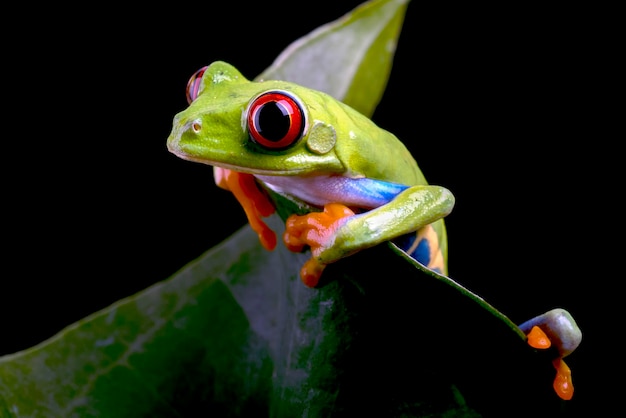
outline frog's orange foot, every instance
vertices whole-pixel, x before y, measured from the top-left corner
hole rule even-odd
[[[331,203],[324,206],[323,212],[313,212],[303,215],[291,215],[286,222],[286,228],[283,236],[283,240],[288,249],[293,252],[301,252],[305,246],[309,246],[315,255],[329,243],[338,227],[343,224],[342,219],[355,214],[354,212],[344,205],[336,203]]]
[[[565,400],[570,400],[573,396],[574,389],[571,375],[571,371],[562,358],[570,354],[577,348],[580,343],[582,338],[582,334],[576,323],[569,313],[562,309],[554,309],[525,322],[520,325],[520,329],[527,334],[527,341],[530,346],[539,349],[546,349],[554,345],[557,349],[559,354],[557,358],[553,360],[553,365],[556,371],[556,376],[553,382],[553,387],[558,396]]]
[[[287,219],[285,231],[283,235],[283,239],[284,243],[289,250],[293,252],[301,252],[305,246],[310,247],[313,257],[304,264],[300,272],[301,280],[309,287],[315,287],[318,283],[325,266],[316,259],[322,251],[332,243],[335,232],[342,225],[345,218],[354,215],[353,211],[344,205],[336,203],[331,203],[324,206],[323,212],[312,212],[305,215],[292,215]]]

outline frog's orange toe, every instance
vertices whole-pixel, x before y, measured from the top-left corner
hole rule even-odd
[[[320,278],[325,267],[325,265],[318,263],[313,257],[304,264],[300,271],[300,276],[303,283],[308,287],[312,288],[316,287],[319,283]]]
[[[259,226],[258,230],[256,230],[260,241],[262,245],[266,250],[270,251],[274,250],[277,244],[277,239],[276,234],[272,230],[268,228],[264,224]]]
[[[558,358],[553,361],[553,364],[557,372],[555,378],[553,382],[553,387],[558,396],[564,400],[568,400],[572,399],[574,391],[570,368],[567,366],[562,358]]]
[[[302,216],[292,215],[287,218],[285,225],[285,230],[283,234],[283,242],[287,249],[293,252],[301,252],[306,244],[306,241],[302,239],[304,228]]]
[[[551,346],[551,342],[543,330],[537,326],[533,326],[531,330],[527,335],[527,341],[529,345],[535,348],[540,349],[546,349]]]

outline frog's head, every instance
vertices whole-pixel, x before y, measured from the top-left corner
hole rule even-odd
[[[315,120],[314,114],[322,110],[329,112],[323,101],[323,94],[290,83],[279,81],[250,82],[234,67],[219,60],[201,70],[189,81],[188,90],[189,107],[175,116],[172,131],[167,141],[168,150],[183,159],[254,174],[279,175],[294,175],[343,172],[344,168],[334,151],[337,135],[333,123]]]

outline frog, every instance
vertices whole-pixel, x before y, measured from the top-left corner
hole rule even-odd
[[[268,191],[312,209],[305,214],[293,213],[286,218],[282,242],[293,253],[311,252],[299,271],[300,279],[307,287],[317,288],[326,267],[346,257],[385,242],[392,242],[427,269],[438,275],[448,276],[446,218],[454,207],[455,197],[448,188],[428,183],[412,154],[399,138],[350,106],[324,92],[284,80],[248,80],[235,66],[223,61],[215,61],[195,72],[188,80],[186,91],[188,107],[175,115],[167,144],[168,151],[183,159],[212,166],[216,185],[231,192],[242,206],[251,227],[266,250],[273,251],[277,244],[276,234],[263,220],[276,212],[276,206]],[[568,400],[574,395],[571,371],[563,359],[574,351],[581,341],[582,334],[571,314],[562,309],[554,309],[519,324],[529,347],[540,351],[556,346],[554,390],[561,399]]]
[[[235,66],[223,61],[215,61],[197,71],[187,83],[188,108],[175,115],[172,130],[167,140],[168,151],[183,159],[213,166],[215,182],[220,187],[232,192],[243,208],[253,230],[257,233],[264,248],[274,250],[278,239],[263,219],[274,213],[275,208],[265,189],[314,208],[309,214],[293,214],[286,219],[282,242],[292,253],[310,250],[311,256],[300,269],[300,279],[307,287],[317,287],[326,266],[358,252],[388,241],[394,242],[422,265],[441,274],[447,274],[447,237],[444,219],[453,209],[455,199],[449,188],[428,184],[414,157],[399,138],[356,110],[324,92],[282,80],[248,80]]]

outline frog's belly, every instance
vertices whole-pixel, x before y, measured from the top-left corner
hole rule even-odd
[[[304,177],[294,176],[278,176],[254,175],[276,193],[293,196],[311,205],[321,207],[329,203],[340,203],[350,207],[365,209],[372,209],[386,204],[409,186],[405,185],[367,178],[352,178],[336,175],[320,175]]]

